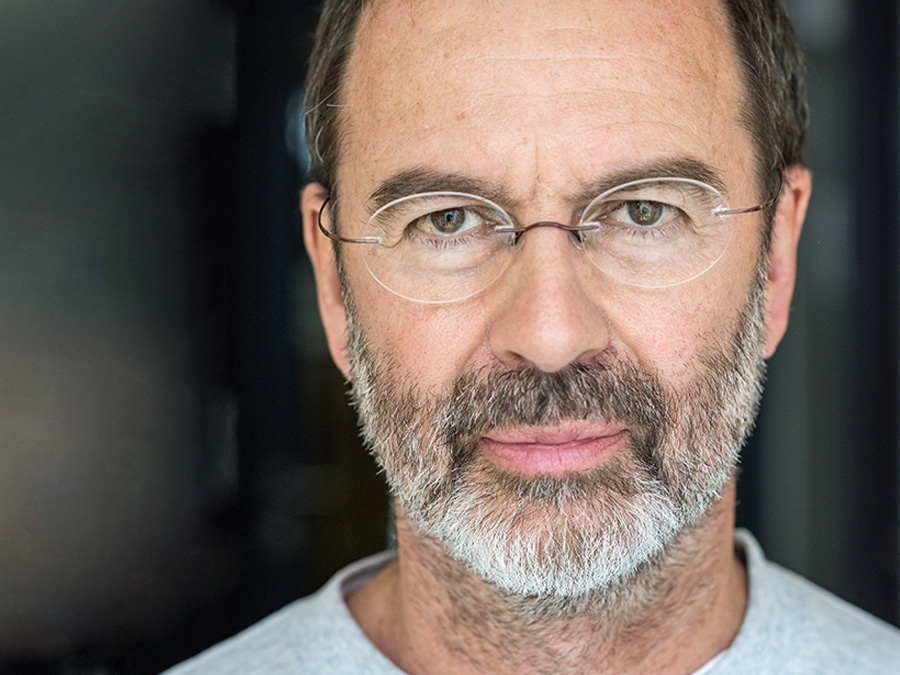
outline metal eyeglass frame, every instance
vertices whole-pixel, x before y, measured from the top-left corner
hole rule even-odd
[[[597,224],[569,225],[553,221],[540,221],[526,226],[515,228],[506,228],[502,229],[502,234],[512,234],[518,237],[533,229],[540,227],[554,227],[572,233],[595,230],[599,228]],[[319,210],[317,222],[319,230],[332,241],[355,244],[380,244],[382,240],[378,237],[354,238],[347,238],[326,229],[322,224],[322,216],[331,199],[329,195],[323,202]],[[763,211],[774,205],[779,200],[784,188],[784,173],[779,170],[780,183],[779,188],[773,197],[765,202],[754,206],[742,208],[715,211],[716,216],[727,216],[753,213]],[[639,182],[655,180],[669,180],[680,178],[671,176],[656,176],[633,182]],[[707,186],[715,192],[718,192],[711,186]]]

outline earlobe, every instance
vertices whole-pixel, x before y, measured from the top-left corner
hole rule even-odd
[[[811,192],[811,177],[808,170],[801,166],[789,166],[784,171],[784,186],[774,219],[767,272],[765,317],[765,346],[764,357],[768,358],[774,353],[786,330],[790,311],[790,306],[796,278],[798,242]]]
[[[347,317],[340,281],[331,241],[319,229],[319,219],[323,204],[328,197],[328,192],[321,184],[311,183],[303,189],[301,199],[301,208],[304,244],[313,266],[320,315],[323,323],[330,352],[334,361],[346,378],[350,379],[349,361],[346,348],[347,342]]]

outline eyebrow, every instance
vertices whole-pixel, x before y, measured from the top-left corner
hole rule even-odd
[[[414,168],[396,174],[381,182],[369,197],[368,204],[372,213],[392,201],[417,194],[431,192],[459,192],[477,195],[501,205],[509,205],[515,202],[507,189],[497,183],[457,173],[436,171],[423,168]],[[692,179],[708,184],[724,194],[725,188],[721,173],[710,164],[690,157],[675,157],[654,160],[616,170],[580,187],[567,199],[576,205],[583,206],[599,195],[611,189],[632,181],[650,178],[667,178],[676,177]]]
[[[498,203],[509,202],[509,195],[505,189],[495,183],[456,173],[435,171],[421,168],[415,168],[395,175],[382,182],[370,196],[369,201],[373,212],[391,202],[412,195],[430,192],[459,192],[477,195]]]
[[[618,170],[584,186],[574,196],[575,204],[584,205],[599,195],[614,188],[633,181],[652,178],[686,178],[704,183],[725,194],[726,189],[721,172],[708,163],[689,157],[676,157],[655,160]]]

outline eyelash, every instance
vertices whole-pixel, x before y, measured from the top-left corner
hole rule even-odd
[[[473,239],[483,236],[474,234],[470,230],[466,230],[463,234],[444,236],[438,236],[430,235],[414,225],[418,220],[411,222],[405,229],[402,237],[419,242],[436,250],[443,250],[458,247],[469,244]],[[492,231],[488,236],[496,236]]]
[[[676,231],[682,230],[686,227],[692,227],[692,224],[686,213],[679,208],[670,204],[658,202],[666,209],[672,211],[675,215],[671,218],[662,226],[645,227],[635,226],[625,226],[620,228],[622,232],[626,232],[629,237],[642,238],[664,238],[670,236],[673,230]],[[628,200],[624,200],[619,208],[625,207],[628,203]],[[590,236],[589,231],[586,235]],[[613,212],[618,209],[612,209]]]

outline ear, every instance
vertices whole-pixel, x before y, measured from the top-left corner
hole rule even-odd
[[[773,223],[772,239],[770,243],[766,290],[765,321],[765,348],[764,357],[768,358],[774,353],[786,330],[790,311],[790,306],[796,278],[797,254],[798,243],[811,191],[811,177],[808,170],[801,166],[790,166],[784,170],[784,188],[778,203]]]
[[[316,285],[319,311],[324,326],[329,349],[334,361],[346,378],[350,379],[349,359],[347,353],[347,321],[346,310],[333,249],[332,241],[319,230],[319,218],[322,207],[328,196],[327,190],[318,183],[310,183],[303,189],[301,199],[301,210],[303,225],[303,236],[306,249],[312,263]]]

